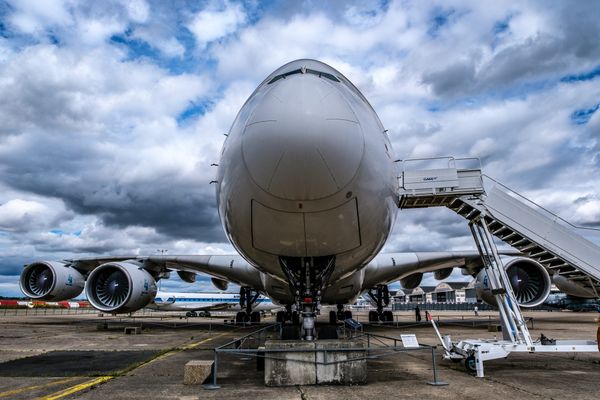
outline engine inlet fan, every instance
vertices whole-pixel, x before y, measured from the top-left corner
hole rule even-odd
[[[547,283],[539,269],[533,268],[531,264],[521,263],[515,263],[507,268],[507,274],[518,304],[527,304],[536,303],[545,291]]]
[[[29,290],[35,295],[40,297],[46,295],[51,289],[53,282],[53,276],[52,271],[48,267],[43,265],[39,265],[31,269],[27,281]]]
[[[95,280],[95,296],[97,301],[103,306],[112,308],[122,305],[126,300],[130,290],[128,277],[124,272],[116,268],[106,268],[99,273]]]

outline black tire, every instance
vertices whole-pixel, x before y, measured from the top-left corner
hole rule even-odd
[[[255,311],[251,313],[250,320],[253,323],[260,323],[260,313]]]
[[[246,321],[246,313],[244,312],[238,312],[236,315],[236,323],[245,323]]]
[[[335,311],[330,311],[329,314],[329,322],[331,325],[335,325],[337,322],[337,312]]]
[[[186,311],[186,317],[191,318],[192,316],[192,312],[188,311],[187,313]]]
[[[393,315],[392,311],[384,311],[383,316],[384,316],[383,320],[386,322],[393,322]]]
[[[285,311],[278,311],[276,314],[276,322],[279,323],[283,324],[285,321]]]
[[[379,316],[377,312],[375,311],[369,311],[369,322],[371,323],[378,322],[379,320]]]
[[[299,340],[300,338],[299,331],[298,327],[291,325],[286,325],[282,327],[281,334],[281,339],[284,340]]]
[[[474,355],[470,355],[465,359],[464,364],[466,371],[472,374],[475,374],[476,372],[476,360]]]
[[[294,311],[292,314],[292,324],[295,326],[299,326],[300,324],[300,316],[298,312]]]
[[[334,339],[338,339],[337,329],[337,325],[323,325],[318,331],[318,339],[321,340],[330,339],[328,340]]]
[[[347,310],[345,311],[344,312],[344,320],[348,319],[352,319],[353,315],[352,317],[352,312],[348,310]]]

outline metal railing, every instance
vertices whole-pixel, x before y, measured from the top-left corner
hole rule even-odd
[[[446,383],[439,380],[436,365],[436,346],[421,344],[416,347],[406,347],[397,345],[403,341],[398,338],[352,330],[344,329],[344,333],[350,333],[345,339],[360,340],[366,342],[366,347],[321,347],[313,349],[299,348],[264,348],[268,332],[278,333],[282,328],[282,324],[276,323],[262,328],[215,348],[211,383],[202,386],[206,389],[219,389],[220,387],[217,382],[219,359],[225,355],[242,355],[247,359],[278,360],[280,361],[308,363],[325,366],[344,363],[369,360],[400,353],[414,351],[431,351],[433,381],[427,383],[437,386],[446,385]],[[323,353],[323,361],[318,361],[316,357],[310,361],[300,358],[295,358],[277,356],[284,353]],[[348,357],[343,360],[328,360],[327,353],[364,353],[364,356],[358,356]]]

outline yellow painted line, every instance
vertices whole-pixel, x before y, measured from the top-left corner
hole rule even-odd
[[[62,398],[69,395],[80,391],[90,387],[96,385],[103,383],[114,378],[114,376],[103,376],[79,384],[71,387],[39,398],[41,400],[53,400]]]
[[[103,376],[81,383],[60,391],[38,398],[40,400],[56,400],[88,388],[92,386],[104,383],[119,376],[118,374],[116,375],[111,375]],[[223,332],[223,333],[213,336],[168,352],[139,365],[132,370],[135,370],[158,360],[163,359],[183,350],[192,349],[202,344],[229,333],[231,332]]]
[[[43,388],[60,384],[72,381],[80,377],[70,377],[70,378],[54,381],[44,384],[25,387],[4,392],[0,392],[0,397],[6,397],[18,394]]]

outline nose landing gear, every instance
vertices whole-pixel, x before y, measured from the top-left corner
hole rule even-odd
[[[326,256],[322,257],[280,257],[280,264],[282,269],[286,275],[294,291],[296,308],[301,311],[302,322],[301,333],[301,337],[305,340],[312,340],[316,339],[315,319],[320,310],[321,290],[333,270],[335,263],[335,256]]]

